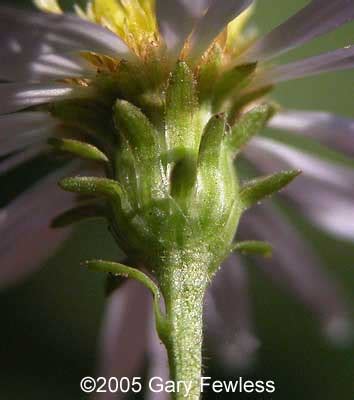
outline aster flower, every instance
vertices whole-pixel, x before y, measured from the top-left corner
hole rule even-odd
[[[321,73],[352,68],[354,61],[354,47],[350,46],[284,65],[275,65],[274,58],[354,19],[354,3],[350,0],[313,0],[296,14],[259,39],[246,26],[254,5],[252,0],[191,0],[91,0],[85,9],[75,6],[76,14],[64,13],[57,0],[35,0],[36,5],[45,13],[34,13],[0,7],[0,33],[2,40],[0,72],[1,85],[0,122],[2,140],[0,170],[2,174],[48,152],[48,142],[55,152],[68,153],[71,157],[63,168],[52,172],[4,208],[0,215],[2,265],[0,275],[2,284],[14,283],[35,269],[67,235],[69,223],[89,217],[106,218],[113,236],[129,258],[124,264],[96,260],[86,263],[88,267],[108,273],[114,284],[120,275],[140,281],[129,281],[110,294],[103,328],[101,372],[107,376],[133,376],[148,352],[151,375],[167,376],[167,353],[158,341],[152,321],[155,317],[159,338],[166,346],[173,379],[197,381],[201,370],[202,314],[204,295],[207,290],[206,325],[212,341],[218,331],[215,347],[226,361],[246,363],[258,346],[251,321],[246,272],[240,258],[233,252],[269,254],[271,248],[260,240],[268,240],[274,247],[273,258],[258,263],[275,281],[286,285],[319,319],[326,333],[335,340],[344,340],[348,332],[347,311],[333,282],[320,268],[318,260],[280,210],[270,202],[245,212],[249,207],[286,186],[302,171],[302,175],[283,191],[284,200],[297,206],[310,221],[332,234],[351,240],[354,236],[352,213],[353,201],[353,169],[347,164],[330,161],[275,139],[257,135],[266,126],[317,139],[325,145],[352,157],[354,146],[354,124],[352,120],[321,112],[279,109],[269,98],[272,88],[279,83]],[[249,174],[232,161],[237,156],[243,157],[251,167],[262,174],[278,173],[244,183]],[[199,388],[195,383],[190,399],[199,399]],[[154,307],[150,303],[148,289],[154,294]]]

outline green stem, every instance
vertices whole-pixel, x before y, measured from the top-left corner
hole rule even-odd
[[[188,385],[188,389],[182,384],[178,392],[174,393],[173,399],[178,400],[184,399],[195,400],[200,399],[200,383],[202,371],[202,357],[203,323],[202,318],[204,297],[208,282],[207,268],[208,264],[194,259],[188,254],[180,255],[176,257],[169,257],[169,262],[164,261],[164,266],[160,269],[159,280],[164,296],[166,308],[167,329],[162,339],[167,349],[168,354],[171,377],[175,382],[182,382]]]

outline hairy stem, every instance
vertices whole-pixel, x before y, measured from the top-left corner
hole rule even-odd
[[[160,270],[159,279],[164,296],[166,308],[167,328],[166,334],[162,339],[167,348],[171,377],[176,382],[182,382],[179,389],[172,397],[176,400],[185,399],[196,400],[200,399],[200,382],[202,370],[202,356],[203,324],[202,320],[204,296],[208,281],[206,264],[200,260],[196,260],[188,255],[173,257]]]

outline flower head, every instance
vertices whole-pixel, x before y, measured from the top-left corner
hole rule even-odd
[[[111,271],[138,279],[154,291],[155,287],[141,271],[146,270],[152,275],[168,262],[185,264],[178,257],[182,254],[192,266],[198,264],[191,254],[198,247],[198,255],[208,267],[205,286],[232,249],[232,240],[245,209],[288,184],[302,170],[304,175],[283,191],[285,198],[298,206],[311,221],[330,232],[352,240],[354,236],[353,221],[347,218],[353,208],[353,169],[347,165],[328,161],[266,136],[252,138],[267,125],[297,134],[312,135],[335,149],[353,155],[353,121],[326,113],[282,110],[268,98],[273,86],[281,82],[325,72],[351,68],[354,62],[354,47],[350,46],[300,61],[278,66],[272,62],[275,57],[354,19],[354,2],[346,0],[314,0],[289,19],[259,39],[244,29],[253,9],[252,0],[201,1],[163,0],[91,0],[85,9],[75,6],[77,16],[63,12],[57,1],[35,0],[36,5],[47,13],[40,14],[0,8],[0,31],[4,45],[1,52],[0,78],[8,82],[1,84],[0,125],[3,136],[0,156],[6,157],[0,165],[2,173],[46,152],[47,139],[55,150],[88,160],[98,176],[69,178],[61,181],[61,186],[75,195],[55,191],[54,183],[71,171],[82,174],[84,162],[74,162],[47,178],[2,211],[0,222],[0,231],[7,234],[6,244],[0,245],[7,251],[1,274],[4,283],[27,273],[23,254],[15,255],[5,245],[20,234],[30,234],[28,242],[22,241],[25,250],[43,237],[47,242],[46,250],[65,235],[47,230],[50,219],[70,206],[75,208],[54,220],[54,226],[62,226],[79,218],[96,216],[107,218],[112,232],[120,246],[140,269],[114,265]],[[247,240],[234,249],[267,253],[269,246],[248,239],[268,240],[274,243],[274,259],[260,263],[274,279],[288,284],[293,292],[318,315],[326,331],[336,339],[344,338],[347,332],[347,312],[330,280],[318,271],[317,260],[275,207],[268,205],[249,212],[241,219],[240,234]],[[226,263],[233,260],[236,266],[224,266],[209,291],[212,310],[208,313],[210,332],[220,320],[226,327],[224,341],[232,345],[241,362],[257,347],[248,313],[246,276],[240,261],[233,255]],[[125,376],[133,371],[148,343],[157,339],[148,333],[150,317],[145,297],[132,282],[113,295],[107,314],[106,346],[113,347],[121,328],[114,320],[118,307],[123,317],[127,313],[117,299],[123,297],[138,310],[126,316],[127,323],[145,333],[135,340],[135,352]],[[235,170],[233,160],[240,155],[256,170],[268,175],[276,170],[293,169],[243,184],[246,174],[240,166]],[[122,367],[116,363],[122,356],[105,359],[105,371],[111,376]],[[153,367],[161,368],[161,353],[150,347]],[[239,309],[235,316],[228,304],[233,303],[233,296],[238,296]],[[37,216],[34,222],[23,218],[30,211]],[[87,201],[87,195],[100,195],[97,201]],[[47,256],[41,246],[37,256]],[[95,262],[93,267],[102,269],[104,264]],[[33,267],[39,260],[32,258]]]

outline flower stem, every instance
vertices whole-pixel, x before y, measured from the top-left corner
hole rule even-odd
[[[165,300],[167,324],[167,330],[162,339],[167,349],[168,354],[171,377],[175,382],[183,382],[178,391],[172,395],[174,400],[186,399],[195,400],[200,399],[200,383],[202,371],[202,357],[203,323],[202,318],[204,297],[208,281],[207,264],[201,265],[200,260],[191,260],[192,257],[178,257],[174,259],[180,261],[179,266],[172,260],[160,270],[159,279]],[[184,382],[189,388],[185,387]],[[180,262],[181,258],[185,260]]]

